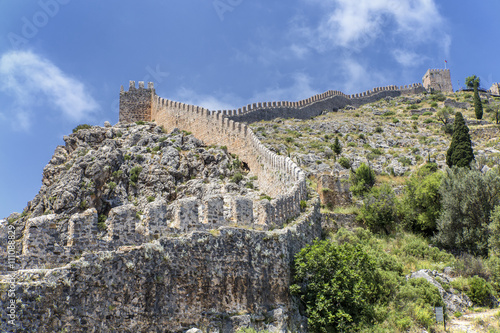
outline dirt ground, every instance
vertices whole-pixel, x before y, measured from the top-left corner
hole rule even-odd
[[[473,312],[466,314],[459,318],[453,318],[451,322],[447,323],[447,332],[456,333],[460,333],[465,332],[469,333],[498,332],[500,333],[500,318],[498,315],[500,312],[498,308],[493,309],[481,312]]]

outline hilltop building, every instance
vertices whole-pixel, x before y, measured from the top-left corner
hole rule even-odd
[[[423,87],[428,91],[454,92],[452,87],[450,71],[449,69],[429,69],[425,74],[422,79],[423,83]]]

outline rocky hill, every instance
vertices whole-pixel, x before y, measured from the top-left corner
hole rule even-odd
[[[251,126],[261,141],[273,151],[281,155],[289,156],[300,166],[312,174],[330,173],[339,174],[348,174],[350,168],[356,169],[362,162],[369,163],[377,174],[397,176],[406,175],[430,158],[442,168],[445,164],[445,156],[451,140],[451,134],[446,132],[446,124],[451,128],[454,112],[461,111],[466,118],[470,131],[477,162],[490,167],[498,162],[500,155],[499,130],[495,123],[494,109],[500,105],[500,99],[484,96],[487,111],[482,121],[475,119],[471,93],[444,93],[429,94],[425,93],[407,97],[387,97],[376,102],[363,105],[358,108],[350,106],[332,112],[325,110],[322,115],[307,120],[278,118],[272,121],[253,122]],[[337,159],[333,151],[333,144],[337,136],[343,148]],[[447,114],[443,116],[442,111],[446,107],[450,107]]]
[[[283,203],[259,190],[256,176],[244,161],[223,146],[208,146],[189,133],[175,128],[168,133],[155,123],[137,122],[112,126],[107,122],[104,127],[84,125],[75,128],[74,133],[64,137],[66,145],[57,147],[52,158],[44,169],[41,190],[21,213],[13,213],[3,221],[0,229],[2,246],[1,284],[0,301],[6,305],[13,294],[20,303],[14,307],[15,325],[2,320],[1,329],[9,330],[13,327],[28,332],[93,331],[102,332],[157,331],[180,332],[195,326],[217,331],[231,331],[250,324],[257,327],[282,330],[291,325],[303,326],[303,318],[298,314],[288,292],[290,266],[294,253],[320,235],[319,212],[315,195],[309,202],[303,201],[303,214],[296,218],[289,218],[286,226],[263,222],[260,217],[262,207],[272,207]],[[16,251],[9,251],[9,241],[13,241]],[[7,318],[8,309],[3,307],[2,318]]]
[[[411,96],[388,96],[368,104],[331,109],[311,118],[278,118],[272,111],[272,120],[254,122],[246,126],[196,107],[161,101],[161,113],[156,109],[157,123],[172,124],[198,132],[205,142],[190,133],[171,126],[168,131],[154,122],[106,123],[104,127],[83,125],[64,138],[66,145],[57,147],[52,158],[43,171],[42,188],[22,213],[14,213],[1,222],[0,299],[4,305],[14,300],[15,326],[27,332],[130,332],[135,331],[183,332],[195,326],[209,332],[235,332],[240,328],[251,327],[277,332],[306,332],[306,321],[298,301],[289,291],[295,254],[306,245],[342,224],[351,230],[356,216],[347,213],[331,214],[343,206],[359,209],[362,200],[353,204],[347,180],[350,172],[365,161],[377,173],[377,182],[390,184],[398,195],[403,193],[406,177],[430,159],[442,169],[445,165],[445,154],[450,142],[454,111],[463,111],[469,126],[477,162],[484,171],[497,164],[500,157],[499,131],[495,118],[500,102],[498,98],[484,95],[485,120],[474,120],[470,93],[419,93]],[[455,297],[451,290],[437,288],[453,301],[448,308],[463,312],[470,300]],[[144,93],[153,94],[154,90],[134,87],[130,92],[128,109],[133,116],[135,98]],[[326,191],[346,196],[331,205],[325,199]],[[436,270],[428,279],[436,286],[444,276]],[[342,152],[336,157],[333,144],[338,137]],[[408,250],[408,267],[415,268],[413,255]],[[304,175],[297,165],[307,172],[309,186],[306,190]],[[9,323],[3,320],[1,328],[7,330]],[[9,310],[4,307],[2,315],[6,318]],[[215,141],[222,145],[206,145]],[[318,196],[323,204],[321,213]],[[246,156],[236,156],[234,150]],[[324,181],[331,176],[336,181]],[[447,264],[453,261],[448,254]]]

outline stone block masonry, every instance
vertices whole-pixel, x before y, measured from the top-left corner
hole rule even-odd
[[[16,297],[22,301],[16,322],[17,331],[30,332],[183,332],[195,326],[206,332],[235,332],[242,315],[247,315],[249,323],[259,331],[266,329],[275,332],[305,332],[304,328],[294,325],[293,301],[288,293],[291,280],[291,264],[296,253],[321,235],[319,207],[312,198],[305,213],[286,228],[267,232],[225,227],[220,229],[220,234],[196,232],[180,237],[162,238],[152,243],[126,247],[114,252],[87,252],[79,259],[61,268],[19,271],[13,276],[17,282]],[[8,289],[0,288],[0,303],[8,301]],[[3,320],[0,324],[0,331],[16,331]],[[0,307],[0,315],[5,319],[7,307]],[[1,287],[8,281],[0,279]],[[280,318],[274,315],[281,312]]]
[[[451,80],[450,69],[429,69],[426,73],[422,79],[424,88],[429,91],[439,91],[451,93],[453,92],[453,89]]]

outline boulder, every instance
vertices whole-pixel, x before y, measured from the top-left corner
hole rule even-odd
[[[422,269],[407,276],[407,279],[421,278],[425,279],[433,285],[437,287],[446,307],[446,311],[450,314],[457,312],[463,312],[467,310],[472,304],[472,303],[468,296],[454,289],[450,285],[451,281],[453,281],[453,278],[446,274],[440,273],[426,269]]]

